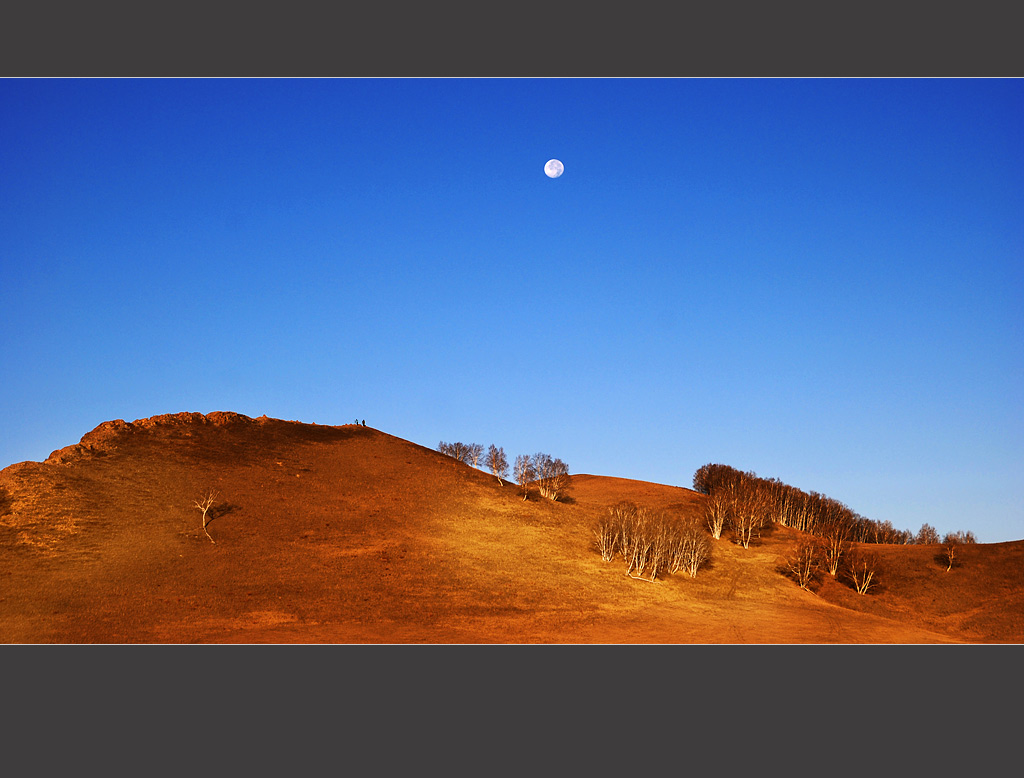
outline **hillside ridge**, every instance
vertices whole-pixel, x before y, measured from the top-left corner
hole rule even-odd
[[[839,582],[826,580],[816,595],[800,589],[779,570],[803,534],[785,526],[764,534],[746,550],[722,537],[696,578],[676,573],[653,582],[631,580],[621,560],[605,562],[595,550],[593,528],[611,505],[630,500],[680,519],[702,520],[706,496],[686,487],[593,474],[571,475],[568,499],[556,503],[533,491],[524,502],[520,487],[423,445],[359,424],[325,425],[218,412],[165,414],[132,421],[105,421],[43,462],[16,463],[0,471],[0,642],[607,643],[850,643],[1019,642],[1024,634],[1024,542],[967,549],[961,566],[946,574],[929,546],[879,548],[887,568],[877,593],[861,596]],[[209,492],[217,496],[205,534],[194,502]]]

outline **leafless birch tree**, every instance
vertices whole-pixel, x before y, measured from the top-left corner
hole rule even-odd
[[[719,490],[707,497],[705,504],[705,513],[707,524],[713,538],[717,540],[721,538],[721,534],[729,519],[731,504],[730,496],[723,490]]]
[[[527,455],[518,455],[514,464],[514,477],[517,483],[523,491],[523,500],[526,501],[529,496],[529,485],[533,481],[535,476],[531,457]]]
[[[942,539],[942,545],[943,553],[947,561],[947,565],[946,572],[951,571],[952,567],[958,564],[956,561],[962,544],[975,542],[973,534],[969,532],[952,532],[946,534]]]
[[[208,532],[207,527],[209,518],[208,513],[216,501],[218,495],[215,491],[211,490],[202,497],[195,500],[194,505],[201,513],[202,517],[202,528],[207,537],[215,544],[215,542]]]
[[[482,444],[469,444],[460,442],[448,443],[441,441],[436,449],[441,453],[445,454],[463,463],[477,468],[483,453],[483,448]]]
[[[490,471],[498,478],[499,483],[503,485],[503,479],[508,475],[508,462],[503,448],[490,444],[487,454],[485,462]]]
[[[673,561],[672,567],[686,571],[692,577],[696,577],[698,570],[709,558],[711,554],[711,543],[699,524],[695,520],[684,523],[679,529],[676,536],[676,544],[672,551]]]
[[[878,564],[877,559],[874,555],[861,552],[856,552],[848,555],[847,570],[855,589],[860,594],[866,594],[870,587],[877,583],[876,578]]]
[[[936,529],[927,523],[923,523],[915,538],[915,543],[920,545],[937,544],[940,542],[940,537]]]
[[[942,544],[943,548],[943,552],[947,560],[947,565],[946,572],[950,572],[954,565],[959,547],[959,540],[948,533],[943,540]]]
[[[818,544],[811,538],[805,538],[799,541],[793,556],[786,561],[786,567],[795,580],[802,589],[809,590],[810,585],[814,580],[820,564]]]
[[[730,519],[736,540],[744,549],[748,548],[753,537],[758,535],[764,521],[764,505],[763,494],[758,489],[751,489],[738,496],[732,507]]]
[[[649,524],[650,552],[646,567],[649,573],[649,580],[653,581],[657,579],[659,572],[670,566],[673,552],[679,546],[679,539],[677,527],[667,521],[664,515],[657,513],[652,515]]]
[[[841,525],[837,525],[828,529],[820,536],[819,541],[826,569],[832,577],[836,577],[842,557],[846,551],[848,545],[847,536],[847,530]]]
[[[595,536],[597,549],[601,556],[602,560],[608,562],[613,560],[618,550],[620,537],[619,533],[620,527],[610,515],[599,520],[592,532]]]
[[[541,495],[555,501],[562,499],[566,494],[570,483],[568,466],[561,460],[542,453],[537,453],[531,459],[536,484]]]

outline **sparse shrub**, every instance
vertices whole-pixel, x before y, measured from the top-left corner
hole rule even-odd
[[[872,554],[860,551],[848,553],[847,564],[847,571],[849,578],[855,589],[860,594],[866,594],[871,587],[877,584],[878,559]]]

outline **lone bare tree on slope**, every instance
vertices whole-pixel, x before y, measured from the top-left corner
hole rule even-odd
[[[962,544],[972,544],[977,542],[972,532],[968,532],[958,531],[953,533],[948,533],[942,538],[943,551],[948,561],[946,571],[949,572],[956,563],[956,559],[959,551]]]
[[[202,517],[202,529],[209,539],[215,544],[207,529],[207,525],[209,520],[209,512],[215,502],[218,495],[215,491],[211,490],[203,496],[194,502],[194,507],[201,511]]]

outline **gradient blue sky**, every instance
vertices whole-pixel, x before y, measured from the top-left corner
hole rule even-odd
[[[1024,80],[601,80],[175,80],[0,80],[0,313],[3,379],[0,385],[0,466],[44,458],[104,421],[183,411],[228,410],[328,425],[366,419],[368,425],[433,448],[441,440],[501,444],[509,456],[542,451],[566,460],[571,470],[688,486],[702,463],[721,462],[838,499],[860,514],[904,528],[970,529],[982,543],[1024,539]],[[566,165],[563,177],[547,179],[542,165],[554,156]]]

